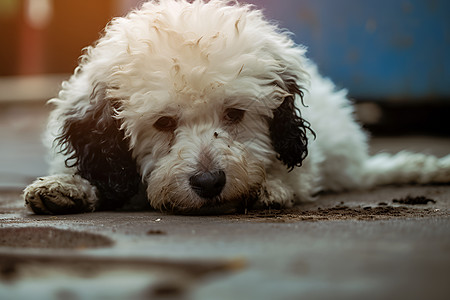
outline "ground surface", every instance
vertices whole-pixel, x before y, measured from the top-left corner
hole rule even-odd
[[[91,214],[52,216],[38,216],[26,211],[20,197],[21,189],[35,177],[45,174],[44,152],[39,141],[39,135],[44,125],[46,110],[39,106],[16,106],[3,106],[0,112],[0,138],[2,142],[0,150],[0,299],[315,299],[447,299],[450,291],[450,186],[428,186],[384,187],[370,191],[323,195],[316,201],[288,210],[251,211],[246,215],[204,216],[178,216],[149,211],[139,212],[100,212]],[[450,153],[450,140],[445,138],[417,137],[374,138],[373,151],[406,149],[443,155]]]

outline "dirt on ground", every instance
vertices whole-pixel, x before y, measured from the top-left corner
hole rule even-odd
[[[370,193],[357,192],[338,194],[325,194],[319,197],[316,201],[304,203],[291,208],[277,209],[250,210],[245,214],[227,215],[222,217],[226,218],[261,222],[285,222],[308,221],[337,220],[382,220],[396,218],[418,218],[449,215],[446,201],[442,201],[445,196],[446,186],[428,186],[426,195],[436,195],[436,200],[424,195],[415,195],[416,191],[419,187],[415,186],[409,187],[412,194],[407,194],[403,196],[395,196],[399,190],[404,190],[405,187],[402,188],[390,186],[376,189]]]
[[[227,216],[225,218],[245,219],[266,222],[284,222],[307,221],[336,220],[347,220],[351,219],[360,220],[375,220],[397,218],[415,218],[439,215],[440,210],[428,208],[422,209],[411,208],[406,206],[393,206],[381,203],[376,207],[366,206],[349,207],[342,203],[336,206],[328,208],[323,208],[319,207],[313,210],[303,210],[301,206],[288,209],[270,209],[250,211],[246,214]]]
[[[397,218],[418,218],[434,216],[444,216],[449,214],[448,203],[443,199],[450,188],[446,186],[426,186],[426,195],[415,195],[415,189],[422,189],[425,187],[414,186],[401,188],[393,186],[375,189],[370,197],[362,198],[364,191],[358,192],[335,194],[325,194],[318,197],[316,201],[303,203],[290,208],[278,209],[280,208],[252,209],[242,213],[219,215],[220,218],[235,220],[243,220],[259,222],[284,222],[307,221],[336,220],[379,220]],[[22,205],[21,193],[17,191],[3,192],[3,200],[0,206],[0,214],[23,212],[27,210]],[[146,235],[164,235],[165,231],[157,230],[149,230]],[[396,192],[403,191],[409,188],[411,194],[396,196]],[[390,190],[393,195],[389,198]],[[432,199],[431,195],[437,196]]]

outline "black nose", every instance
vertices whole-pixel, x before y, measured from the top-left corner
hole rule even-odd
[[[225,185],[226,181],[226,174],[222,171],[217,171],[213,172],[208,172],[200,173],[191,177],[189,181],[192,188],[200,197],[205,198],[212,198],[219,195]]]

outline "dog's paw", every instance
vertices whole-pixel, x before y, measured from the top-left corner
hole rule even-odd
[[[77,175],[53,175],[39,178],[25,189],[23,195],[25,201],[25,205],[37,214],[67,214],[94,211],[98,200],[96,193],[96,189],[86,180]]]
[[[281,208],[292,207],[294,204],[294,194],[292,190],[284,184],[281,180],[277,179],[272,180],[268,181],[267,180],[262,190],[259,197],[258,204],[264,207],[268,207],[278,209],[276,208]]]

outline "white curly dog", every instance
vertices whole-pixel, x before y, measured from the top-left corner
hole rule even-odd
[[[368,188],[383,184],[450,182],[450,155],[440,159],[432,156],[402,152],[395,155],[381,154],[369,157],[366,135],[353,117],[353,109],[345,90],[337,90],[331,81],[320,76],[315,65],[305,57],[305,48],[294,43],[288,33],[267,20],[253,6],[218,0],[204,1],[162,0],[144,3],[142,8],[110,22],[103,36],[93,46],[86,49],[74,74],[62,87],[58,97],[49,101],[56,107],[51,114],[45,141],[51,152],[51,176],[39,178],[25,189],[24,198],[28,207],[38,214],[58,214],[84,212],[121,207],[127,200],[142,194],[153,208],[178,213],[228,212],[257,205],[289,207],[300,201],[312,199],[318,192]]]

